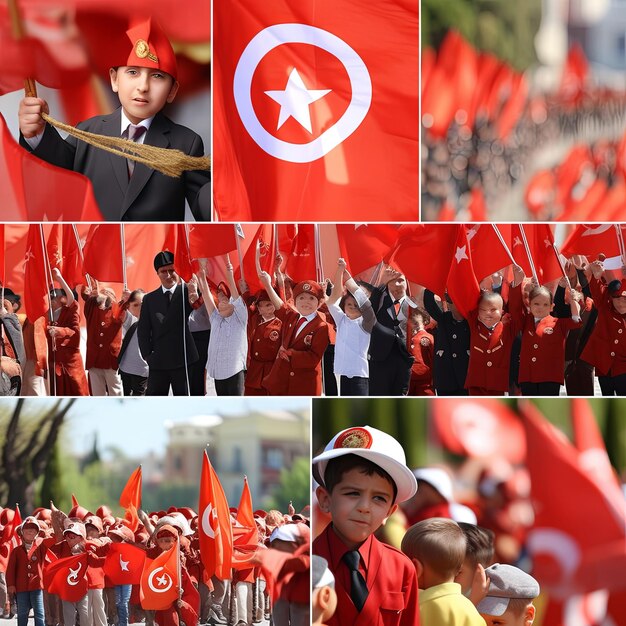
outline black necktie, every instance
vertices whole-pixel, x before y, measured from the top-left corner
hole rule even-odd
[[[171,302],[172,296],[172,292],[170,291],[165,291],[165,294],[167,301],[168,308]]]
[[[359,612],[361,611],[368,596],[368,590],[365,579],[358,569],[360,560],[360,553],[355,550],[344,553],[342,559],[347,566],[350,572],[351,585],[350,594],[352,601]]]

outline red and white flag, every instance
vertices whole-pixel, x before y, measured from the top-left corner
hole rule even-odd
[[[201,559],[208,577],[215,576],[223,580],[229,579],[231,575],[231,569],[233,549],[233,542],[232,529],[229,506],[219,479],[213,468],[205,450],[200,484],[199,507],[199,520],[198,529]]]
[[[366,270],[378,265],[397,242],[399,235],[398,225],[386,224],[337,224],[336,228],[341,253],[346,262],[351,273],[357,275]]]
[[[122,249],[122,229],[120,224],[93,224],[90,228],[84,248],[84,261],[83,265],[84,271],[98,281],[123,283],[124,271]]]
[[[63,600],[70,602],[77,602],[86,595],[88,588],[88,583],[86,575],[87,571],[87,562],[88,556],[86,552],[74,556],[58,559],[44,566],[43,580],[44,586],[49,593],[57,595]]]
[[[47,263],[47,258],[44,246],[43,228],[41,224],[30,224],[28,231],[24,264],[24,306],[27,317],[33,323],[40,317],[45,316],[49,308],[49,293],[51,277]]]
[[[161,554],[155,559],[146,558],[141,576],[140,589],[141,606],[145,609],[152,610],[163,610],[171,606],[179,597],[179,592],[181,584],[180,575],[180,563],[179,546],[178,541],[171,549]]]
[[[376,2],[317,0],[259,2],[255,0],[241,0],[235,3],[219,2],[214,6],[214,147],[214,199],[217,213],[221,221],[378,221],[382,215],[391,221],[416,221],[418,213],[418,14],[418,0],[380,0]]]
[[[103,569],[107,577],[113,585],[134,584],[140,583],[146,555],[145,551],[131,544],[125,543],[111,543],[103,565]]]
[[[451,261],[447,283],[447,292],[461,315],[467,318],[470,312],[477,308],[478,298],[480,291],[479,285],[474,270],[472,262],[472,255],[464,225],[458,225],[457,239],[453,256]]]

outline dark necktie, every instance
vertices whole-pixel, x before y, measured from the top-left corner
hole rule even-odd
[[[355,606],[360,613],[369,594],[365,579],[358,569],[360,560],[360,553],[355,550],[346,552],[343,556],[342,559],[350,571],[351,586],[350,593],[351,598]]]
[[[128,139],[134,142],[138,141],[143,134],[147,129],[143,126],[137,126],[130,124],[127,130]],[[127,158],[127,163],[129,179],[132,175],[134,170],[135,162]]]
[[[401,309],[401,304],[400,300],[394,300],[394,308],[396,316],[397,318],[399,314]]]
[[[169,307],[172,297],[172,292],[170,291],[165,291],[165,294],[167,302],[167,306]]]

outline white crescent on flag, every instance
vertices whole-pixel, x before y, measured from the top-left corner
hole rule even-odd
[[[217,522],[217,511],[210,502],[205,509],[202,515],[202,527],[203,531],[206,535],[214,540],[219,533],[219,526]]]
[[[172,579],[169,574],[165,572],[163,567],[158,567],[149,575],[148,580],[148,585],[150,589],[156,593],[165,593],[172,587],[173,583]],[[163,570],[163,574],[156,579],[156,575]],[[157,588],[154,584],[155,577],[158,586]]]
[[[69,567],[69,573],[67,579],[67,583],[72,586],[76,586],[79,582],[78,575],[82,567],[82,563],[79,563],[77,569],[73,570]]]

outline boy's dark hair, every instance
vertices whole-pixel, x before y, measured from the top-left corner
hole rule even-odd
[[[528,300],[530,304],[533,299],[541,295],[548,297],[551,305],[553,302],[553,294],[549,289],[544,286],[539,286],[535,285],[529,293]]]
[[[140,294],[145,294],[144,290],[139,288],[132,291],[129,296],[128,301],[130,303],[134,302]]]
[[[477,303],[478,307],[483,301],[493,301],[497,299],[503,303],[503,299],[500,293],[495,292],[491,291],[486,291],[484,290],[480,292]]]
[[[470,523],[462,522],[458,522],[459,527],[463,530],[467,541],[466,555],[466,559],[469,559],[474,570],[477,564],[481,564],[485,568],[489,567],[493,562],[494,554],[494,541],[495,535],[492,531]]]
[[[464,533],[457,523],[450,519],[444,518],[428,518],[417,523],[410,527],[402,539],[401,550],[411,559],[415,558],[432,569],[437,575],[450,581],[456,576],[462,567],[466,552],[467,541]]]
[[[356,304],[356,300],[353,295],[349,292],[342,296],[339,302],[339,306],[341,310],[345,313],[345,305],[346,301],[348,298],[352,298],[355,302]]]
[[[397,487],[394,480],[384,469],[365,458],[355,454],[347,454],[329,460],[324,473],[323,482],[324,486],[330,494],[334,488],[342,479],[344,474],[353,469],[357,469],[368,476],[377,475],[389,482],[393,489],[393,502],[395,502],[397,495]]]

